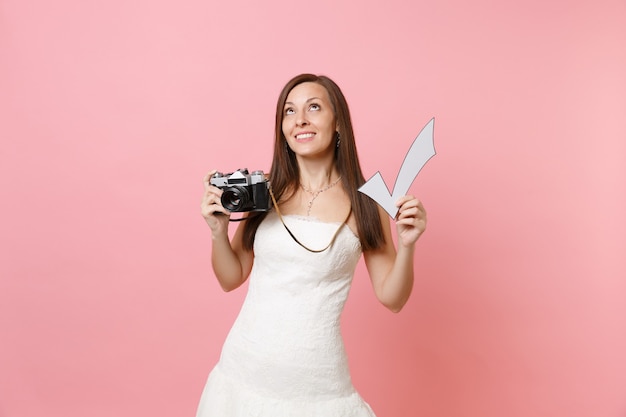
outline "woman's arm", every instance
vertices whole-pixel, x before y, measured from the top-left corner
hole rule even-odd
[[[379,208],[385,239],[385,245],[377,250],[369,251],[364,253],[365,262],[370,276],[375,293],[381,303],[394,312],[399,312],[409,299],[412,290],[414,278],[414,267],[413,267],[415,243],[424,231],[426,226],[426,213],[420,201],[412,196],[404,196],[397,202],[399,212],[396,218],[396,222],[398,241],[398,247],[397,252],[393,242],[388,216],[384,210]]]
[[[211,259],[214,272],[223,290],[228,291],[234,290],[244,283],[250,273],[254,257],[253,252],[243,249],[243,225],[239,224],[231,243],[229,239],[228,230],[230,212],[223,207],[220,200],[222,190],[210,184],[210,178],[216,171],[210,171],[204,178],[205,190],[201,205],[201,211],[204,218],[211,230],[212,236],[212,250]]]

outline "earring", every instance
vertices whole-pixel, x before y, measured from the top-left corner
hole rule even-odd
[[[336,147],[339,148],[341,140],[341,137],[339,132],[337,130],[336,135]]]

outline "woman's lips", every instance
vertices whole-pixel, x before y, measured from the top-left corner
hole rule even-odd
[[[304,133],[300,133],[295,136],[296,141],[301,142],[306,142],[312,140],[315,135],[314,133],[310,132],[302,132]]]

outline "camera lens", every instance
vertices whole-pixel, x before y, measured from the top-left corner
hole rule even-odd
[[[224,207],[228,210],[233,212],[244,211],[243,209],[248,206],[251,200],[251,196],[246,188],[235,186],[223,188],[223,193],[221,198],[221,202]]]

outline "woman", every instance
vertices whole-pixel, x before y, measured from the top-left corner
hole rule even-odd
[[[237,229],[231,241],[228,235],[229,212],[220,203],[222,190],[209,184],[215,170],[204,177],[205,191],[202,203],[202,213],[212,232],[212,265],[217,278],[224,291],[236,289],[250,276],[249,290],[241,311],[224,345],[219,362],[209,376],[197,413],[197,417],[320,417],[371,417],[375,414],[352,386],[339,327],[339,318],[347,296],[357,262],[362,252],[376,297],[392,311],[399,312],[408,300],[413,284],[413,262],[415,243],[426,228],[426,213],[421,203],[413,196],[402,197],[397,203],[399,212],[395,220],[398,239],[397,252],[393,242],[388,216],[372,199],[356,191],[365,181],[359,164],[348,106],[340,88],[329,77],[303,74],[289,81],[282,90],[277,103],[274,153],[269,178],[275,206],[268,212],[250,214]]]

